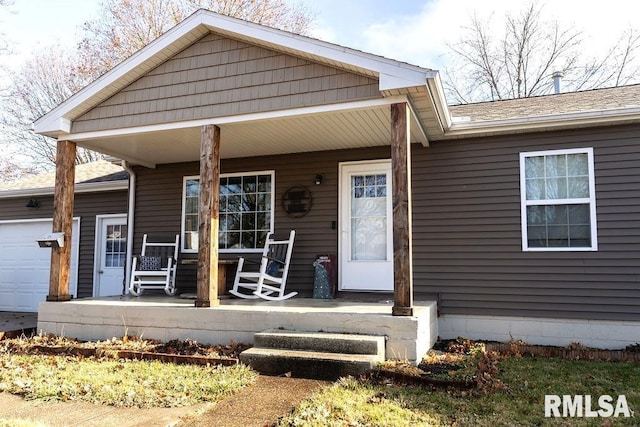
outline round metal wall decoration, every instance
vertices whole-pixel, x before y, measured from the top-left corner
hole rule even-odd
[[[305,216],[310,210],[312,206],[312,195],[309,189],[303,186],[299,186],[297,187],[292,187],[285,191],[282,198],[282,207],[289,217],[298,218]]]

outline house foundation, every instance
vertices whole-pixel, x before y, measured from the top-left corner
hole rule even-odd
[[[190,339],[209,344],[227,344],[232,341],[253,344],[254,334],[269,329],[282,329],[298,331],[343,333],[385,336],[386,359],[408,360],[417,363],[437,340],[437,311],[435,302],[420,302],[415,304],[413,316],[392,316],[392,302],[376,303],[349,302],[337,300],[296,299],[280,302],[233,300],[222,300],[220,305],[214,308],[194,308],[191,300],[157,296],[144,296],[139,298],[125,297],[114,297],[94,299],[82,299],[59,303],[43,302],[40,306],[38,321],[38,332],[54,334],[84,340],[101,340],[128,335],[160,340],[165,342],[174,339]]]

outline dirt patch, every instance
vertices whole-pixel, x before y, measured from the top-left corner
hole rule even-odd
[[[544,346],[515,343],[488,343],[484,344],[487,351],[492,351],[507,354],[529,356],[556,357],[571,360],[590,360],[640,362],[640,353],[637,346],[630,346],[624,350],[606,350],[583,348],[576,348],[576,346],[569,346],[568,348],[548,346]]]
[[[164,343],[154,340],[143,340],[136,337],[115,338],[103,341],[86,342],[50,335],[37,335],[30,337],[23,337],[0,341],[0,351],[7,353],[24,354],[69,355],[80,357],[117,358],[147,360],[159,360],[172,363],[213,364],[229,365],[238,363],[239,353],[252,346],[233,342],[227,345],[205,345],[192,340],[174,340]]]
[[[202,414],[186,418],[178,425],[186,427],[261,427],[274,425],[281,417],[289,413],[304,400],[308,398],[322,387],[327,386],[331,383],[326,381],[283,377],[261,376],[257,378],[256,382],[231,398],[224,400]]]

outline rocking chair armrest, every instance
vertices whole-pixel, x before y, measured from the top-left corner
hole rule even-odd
[[[257,260],[241,257],[238,259],[243,259],[245,263],[256,264],[256,265],[260,264],[260,261],[255,261]]]
[[[264,258],[270,261],[276,262],[283,265],[285,264],[285,261],[277,258],[266,256],[261,257]]]

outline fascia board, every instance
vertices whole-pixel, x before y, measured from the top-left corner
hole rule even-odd
[[[79,183],[74,185],[74,193],[84,193],[108,191],[124,190],[128,189],[128,180],[119,180],[117,181],[112,181],[88,183]],[[54,187],[46,187],[44,188],[37,188],[21,189],[0,191],[0,199],[35,196],[54,195]]]
[[[614,124],[619,122],[634,121],[640,121],[640,108],[635,107],[631,108],[626,108],[563,114],[504,119],[476,122],[453,123],[445,134],[447,136],[470,136],[476,134],[513,132],[535,130],[541,128],[555,128],[604,124]]]
[[[420,72],[411,72],[408,70],[403,70],[402,75],[398,75],[399,73],[393,75],[382,73],[379,74],[379,89],[381,92],[391,90],[395,90],[418,86],[423,86],[427,84],[427,79],[432,77],[432,73]]]

